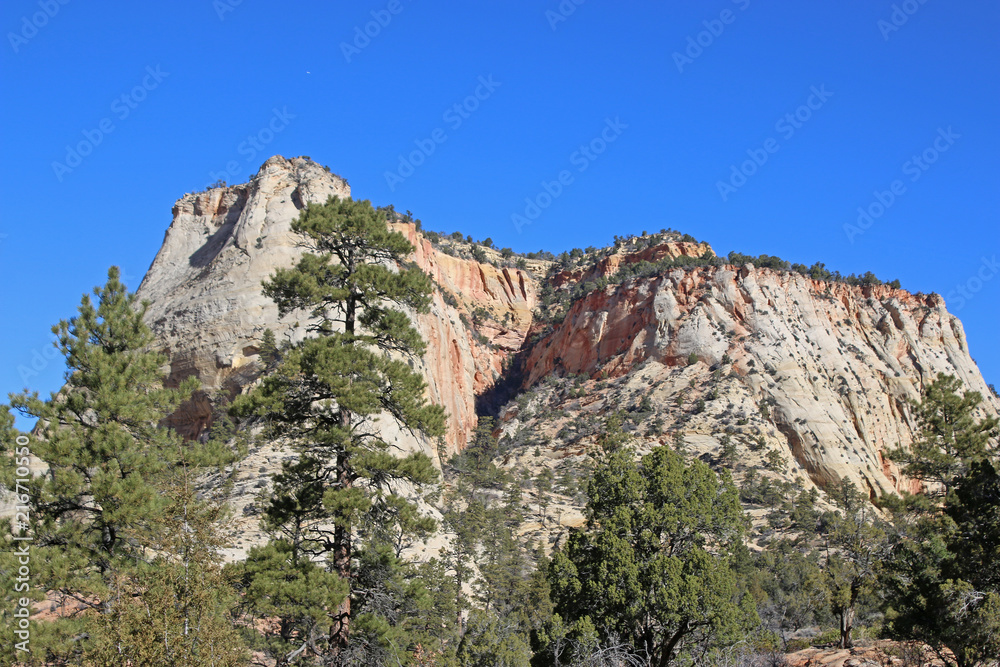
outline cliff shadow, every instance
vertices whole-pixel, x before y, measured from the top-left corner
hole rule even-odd
[[[225,213],[225,217],[221,225],[207,240],[204,244],[189,257],[189,265],[195,268],[205,268],[219,255],[232,235],[234,228],[242,213],[246,199],[245,195],[239,197]]]
[[[526,363],[531,347],[525,346],[515,354],[505,366],[501,375],[493,385],[475,397],[475,408],[477,416],[497,417],[501,408],[521,393],[524,389],[525,371]]]

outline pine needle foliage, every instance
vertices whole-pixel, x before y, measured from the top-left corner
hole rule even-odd
[[[52,327],[67,367],[64,387],[46,400],[28,391],[10,397],[12,408],[39,421],[28,443],[31,453],[48,467],[28,483],[31,516],[33,594],[69,603],[58,622],[42,624],[32,638],[33,658],[57,665],[73,660],[91,664],[239,664],[240,643],[223,617],[225,607],[209,582],[220,572],[211,533],[209,504],[195,501],[190,482],[178,488],[180,476],[189,481],[202,466],[225,463],[229,453],[217,442],[210,446],[186,441],[162,424],[198,386],[193,378],[172,389],[164,385],[165,356],[152,350],[153,335],[143,321],[147,307],[121,283],[119,268],[111,267],[106,285],[83,297],[76,317]],[[204,662],[200,647],[227,644]],[[188,584],[177,583],[180,567]],[[186,524],[177,514],[189,513]]]
[[[234,413],[239,419],[258,418],[268,423],[265,437],[288,439],[299,454],[297,461],[286,463],[276,482],[276,494],[266,511],[267,523],[289,553],[287,568],[302,568],[302,552],[345,583],[343,600],[330,613],[325,630],[303,627],[290,634],[296,638],[287,648],[294,652],[304,640],[309,644],[307,652],[337,664],[347,657],[352,621],[358,615],[351,603],[363,604],[356,591],[359,546],[380,539],[364,528],[380,524],[383,535],[395,535],[393,549],[397,553],[407,526],[425,534],[429,526],[416,519],[412,501],[400,502],[399,490],[434,481],[438,475],[429,457],[421,453],[404,454],[378,427],[380,419],[394,420],[401,428],[433,438],[444,434],[444,408],[427,403],[424,380],[406,361],[425,352],[425,346],[409,317],[428,310],[433,287],[430,278],[407,260],[414,249],[404,236],[388,228],[386,212],[374,209],[369,202],[331,197],[325,204],[309,204],[291,226],[306,251],[293,268],[277,270],[264,285],[264,293],[275,301],[282,317],[294,316],[306,319],[306,339],[282,351],[272,370],[253,393],[235,402]],[[384,518],[394,527],[371,521],[372,515]]]

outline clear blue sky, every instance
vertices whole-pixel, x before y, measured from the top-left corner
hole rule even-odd
[[[1000,383],[1000,352],[996,351],[1000,279],[991,263],[1000,252],[999,5],[970,0],[896,2],[867,0],[809,3],[716,0],[693,3],[487,0],[443,3],[408,0],[345,3],[184,0],[168,3],[103,3],[9,0],[0,8],[3,157],[0,173],[0,350],[0,393],[24,386],[18,367],[45,366],[26,384],[45,393],[59,387],[62,366],[44,359],[54,322],[74,314],[81,293],[103,282],[108,265],[119,264],[135,288],[162,242],[174,200],[235,168],[228,182],[243,182],[269,155],[308,155],[348,178],[356,197],[411,210],[432,230],[460,231],[523,251],[606,245],[612,237],[670,226],[712,243],[717,252],[765,253],[808,264],[819,260],[844,273],[871,271],[915,291],[943,293],[965,324],[972,351],[989,382]],[[517,227],[511,219],[565,169],[572,182],[528,225]],[[858,234],[845,231],[863,207],[879,213],[876,190],[889,205]],[[422,145],[412,174],[398,163]],[[755,155],[762,165],[747,164],[745,182],[731,171]]]

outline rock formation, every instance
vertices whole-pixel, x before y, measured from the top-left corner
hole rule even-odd
[[[663,276],[638,280],[596,291],[574,304],[560,326],[532,349],[527,364],[529,386],[552,373],[615,377],[631,374],[639,365],[655,363],[659,369],[650,376],[651,383],[678,375],[694,354],[699,367],[682,373],[688,382],[695,378],[699,388],[690,394],[691,401],[710,390],[710,369],[719,367],[739,380],[683,428],[706,433],[721,432],[726,418],[719,404],[738,403],[745,418],[757,417],[758,424],[747,430],[768,435],[821,486],[847,478],[874,495],[902,488],[896,467],[884,457],[884,450],[911,442],[914,427],[907,401],[918,398],[921,387],[942,372],[956,375],[971,389],[993,398],[969,354],[960,321],[948,313],[940,295],[919,296],[884,286],[860,287],[812,280],[797,273],[747,267],[676,269]],[[654,392],[661,403],[672,396]]]
[[[188,436],[195,437],[203,432],[212,418],[211,397],[237,394],[253,382],[260,373],[258,353],[264,330],[272,328],[278,340],[300,338],[305,315],[279,319],[276,306],[262,294],[261,284],[279,267],[290,267],[301,253],[290,225],[307,203],[323,203],[331,196],[350,197],[348,182],[305,158],[270,158],[249,183],[187,194],[174,205],[172,222],[161,247],[137,293],[151,303],[147,319],[170,360],[169,379],[173,383],[195,374],[205,389],[175,416],[175,425]],[[505,357],[519,348],[530,326],[535,300],[535,281],[523,271],[458,258],[439,252],[409,224],[396,225],[416,248],[414,259],[439,285],[430,312],[415,317],[416,326],[428,345],[426,356],[416,362],[429,384],[429,399],[446,407],[450,419],[445,449],[452,454],[461,448],[476,425],[476,396],[494,383],[502,370]],[[485,328],[480,334],[466,324],[475,308],[484,308],[505,325]],[[410,435],[399,434],[405,448],[421,447],[434,457],[438,451],[428,443],[409,442]]]
[[[821,486],[848,478],[873,495],[908,486],[884,455],[885,449],[912,441],[914,425],[908,402],[939,372],[953,373],[986,398],[985,410],[995,413],[998,407],[969,353],[962,327],[938,295],[918,295],[885,286],[853,286],[812,280],[798,273],[742,266],[712,266],[673,270],[596,289],[574,303],[560,323],[544,329],[534,318],[548,265],[542,262],[516,264],[490,249],[484,262],[461,256],[460,245],[423,234],[412,222],[395,225],[415,247],[414,260],[438,285],[430,312],[413,318],[429,349],[415,364],[427,380],[430,399],[446,407],[449,417],[444,453],[459,452],[477,423],[477,400],[504,382],[509,391],[531,394],[554,376],[573,378],[578,391],[549,396],[549,408],[529,415],[513,402],[501,411],[500,434],[543,433],[548,448],[540,460],[526,449],[508,455],[508,464],[556,465],[566,457],[581,456],[568,424],[581,415],[597,416],[648,400],[660,432],[638,433],[646,447],[682,433],[696,455],[716,455],[722,434],[782,452],[791,465],[785,476]],[[176,204],[164,244],[138,291],[151,305],[147,318],[169,358],[171,382],[197,374],[205,390],[173,418],[191,438],[202,434],[212,418],[212,403],[246,389],[259,375],[258,351],[264,330],[271,327],[279,340],[301,337],[301,317],[278,318],[276,307],[261,292],[261,283],[278,267],[291,266],[301,251],[289,226],[306,204],[352,194],[346,181],[305,158],[272,157],[249,183],[184,195]],[[712,249],[706,244],[671,241],[630,253],[627,248],[607,255],[591,266],[553,274],[548,289],[558,289],[613,275],[625,264],[683,256],[703,256]],[[437,445],[394,432],[401,446],[439,455]]]

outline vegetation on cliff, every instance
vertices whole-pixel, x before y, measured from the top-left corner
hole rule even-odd
[[[421,354],[425,346],[402,309],[427,310],[432,285],[427,275],[404,261],[414,249],[401,234],[388,230],[385,217],[367,202],[331,198],[325,205],[308,205],[292,226],[307,251],[293,268],[275,272],[263,289],[277,304],[281,315],[306,314],[308,336],[300,343],[281,348],[259,387],[233,404],[234,416],[267,421],[266,438],[288,438],[299,457],[284,464],[264,516],[273,542],[251,552],[242,576],[248,610],[255,618],[277,613],[282,625],[275,658],[284,659],[304,653],[335,664],[372,663],[401,652],[391,640],[395,632],[391,618],[415,595],[400,572],[405,566],[399,559],[399,545],[433,530],[433,522],[418,515],[416,504],[401,495],[402,486],[432,483],[438,475],[429,457],[419,452],[401,457],[374,426],[381,415],[387,415],[402,427],[434,437],[444,433],[444,409],[426,403],[422,378],[400,357]],[[286,576],[306,585],[311,595],[325,591],[311,606],[326,612],[303,614],[274,607],[272,596],[284,594],[282,581]],[[376,578],[365,568],[383,569]]]
[[[921,495],[877,499],[846,482],[818,491],[768,477],[788,463],[757,436],[748,446],[764,462],[732,480],[741,454],[727,429],[719,455],[695,459],[679,429],[667,434],[648,395],[599,418],[578,414],[561,426],[564,441],[583,451],[579,468],[530,471],[506,465],[514,450],[533,449],[540,460],[546,437],[521,430],[506,433],[484,415],[462,452],[435,467],[427,454],[397,451],[391,429],[411,429],[431,448],[443,431],[444,409],[427,401],[424,380],[412,366],[426,349],[409,315],[427,310],[434,283],[408,260],[413,246],[387,225],[400,215],[365,202],[336,198],[307,206],[292,227],[307,249],[296,265],[273,274],[263,285],[284,318],[302,320],[305,338],[280,344],[265,333],[260,355],[266,368],[259,384],[232,404],[242,437],[283,445],[290,454],[274,476],[261,518],[269,540],[223,568],[217,527],[225,518],[223,497],[201,482],[242,454],[223,423],[214,438],[183,441],[165,418],[197,388],[192,381],[167,389],[142,306],[120,283],[116,269],[73,319],[54,328],[69,368],[64,389],[47,401],[27,393],[11,397],[12,408],[40,420],[27,442],[42,464],[24,488],[32,510],[17,536],[3,535],[0,575],[5,590],[0,616],[9,627],[16,622],[19,567],[14,537],[32,537],[30,583],[21,594],[50,605],[45,619],[33,617],[30,655],[3,641],[0,653],[8,664],[552,666],[781,664],[781,654],[813,643],[845,646],[877,636],[926,642],[945,663],[963,667],[995,665],[1000,651],[1000,476],[997,472],[997,421],[977,411],[982,398],[948,375],[925,384],[921,403],[906,407],[920,426],[915,444],[891,453],[907,476],[926,485]],[[716,257],[707,254],[619,265],[608,284],[680,268],[749,262],[829,281],[821,265],[799,269],[774,258]],[[570,417],[543,400],[546,391],[584,400],[583,377],[551,378],[513,400],[517,413],[552,420]],[[549,525],[556,493],[585,506],[585,518],[550,545],[526,539],[533,522]],[[683,390],[675,408],[700,415],[718,395],[687,400]],[[545,295],[547,306],[590,288],[571,281]],[[0,439],[13,451],[17,435],[7,409],[0,410]],[[0,457],[2,484],[17,490],[17,458]],[[551,259],[563,266],[597,256],[594,250]],[[435,550],[414,560],[415,547],[437,538]],[[482,256],[515,262],[483,241]],[[672,443],[639,447],[640,434]],[[769,404],[762,402],[752,424],[768,418]]]

